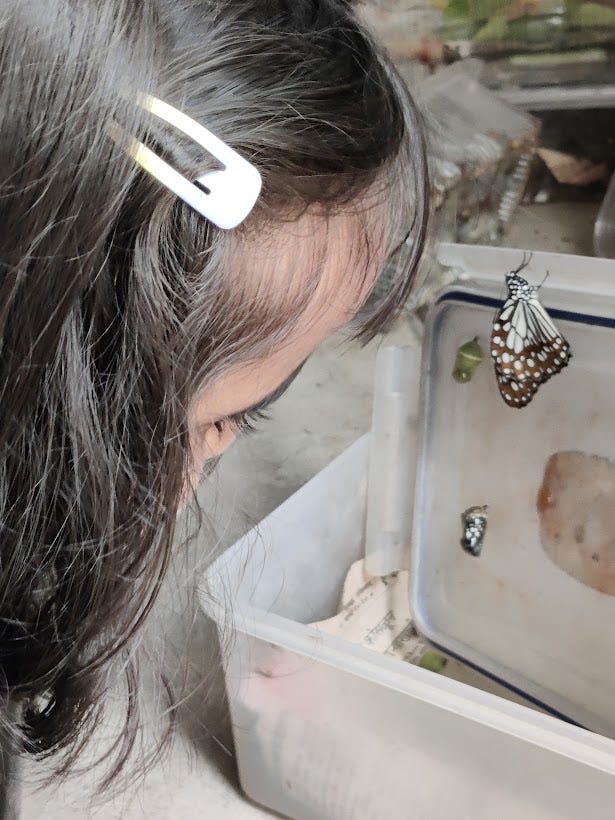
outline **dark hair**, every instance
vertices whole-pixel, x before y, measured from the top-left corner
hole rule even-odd
[[[84,725],[97,721],[108,663],[120,656],[129,693],[126,724],[117,744],[116,771],[128,755],[135,732],[137,671],[130,644],[152,606],[171,556],[174,524],[190,460],[186,414],[197,392],[231,367],[254,358],[291,331],[320,272],[316,261],[327,251],[327,225],[335,214],[351,212],[356,220],[356,248],[350,249],[347,276],[360,276],[375,242],[390,252],[413,226],[410,256],[382,299],[364,309],[358,334],[368,337],[378,331],[407,295],[424,241],[427,218],[427,172],[418,114],[394,70],[342,0],[217,0],[21,0],[0,11],[0,339],[0,684],[5,704],[19,703],[19,717],[4,709],[3,720],[29,752],[43,754],[64,750],[69,763],[82,748]],[[238,230],[224,232],[212,226],[139,168],[108,135],[109,123],[116,121],[192,179],[212,165],[190,142],[144,113],[134,103],[138,92],[153,93],[199,121],[254,163],[263,175],[263,191],[253,212]],[[275,240],[276,227],[310,211],[323,225],[297,249],[306,269],[289,272],[288,288],[262,295],[262,272],[250,270],[249,243]]]

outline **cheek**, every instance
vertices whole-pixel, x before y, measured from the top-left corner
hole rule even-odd
[[[186,504],[192,493],[205,478],[213,472],[225,451],[232,445],[236,438],[236,433],[226,426],[221,433],[216,429],[215,425],[210,425],[205,435],[190,433],[190,446],[191,456],[185,491],[182,500],[182,508]]]
[[[222,456],[213,457],[209,456],[204,452],[197,457],[193,455],[190,469],[187,476],[185,485],[179,507],[181,511],[192,499],[194,494],[198,487],[216,468]]]
[[[191,455],[189,472],[187,477],[188,489],[196,489],[200,481],[201,473],[205,468],[209,460],[206,447],[201,444],[197,446],[191,446]]]

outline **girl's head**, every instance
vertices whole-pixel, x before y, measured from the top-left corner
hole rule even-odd
[[[0,539],[1,653],[4,696],[24,703],[21,729],[32,750],[42,752],[64,748],[96,710],[105,663],[123,652],[128,689],[136,684],[129,643],[152,604],[169,559],[176,511],[205,465],[220,455],[258,405],[283,387],[323,338],[345,324],[364,339],[380,330],[406,296],[423,245],[427,216],[426,162],[417,113],[396,74],[356,20],[350,3],[343,0],[210,0],[21,0],[0,13],[0,276]],[[210,224],[141,169],[107,134],[115,121],[192,180],[216,164],[193,143],[134,104],[143,91],[157,96],[194,118],[252,162],[262,174],[263,190],[250,216],[238,228],[225,232]],[[387,293],[379,301],[369,298],[380,271],[399,247],[408,251]],[[129,746],[135,698],[131,698],[120,759]]]

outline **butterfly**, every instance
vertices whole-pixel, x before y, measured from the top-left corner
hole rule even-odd
[[[491,349],[499,391],[506,404],[515,408],[525,407],[530,402],[540,386],[567,366],[572,354],[569,344],[556,327],[539,300],[537,287],[530,284],[520,273],[530,262],[524,258],[520,266],[506,275],[508,297],[494,319],[491,340]]]

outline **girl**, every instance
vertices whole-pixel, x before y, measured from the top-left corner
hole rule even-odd
[[[130,648],[153,603],[169,562],[176,513],[200,480],[262,406],[280,393],[320,341],[349,322],[354,335],[366,340],[379,331],[406,297],[424,242],[428,210],[426,161],[417,112],[394,70],[357,21],[347,0],[17,0],[0,11],[0,564],[0,661],[4,750],[43,755],[64,751],[64,766],[74,760],[99,712],[109,662],[120,657],[128,689],[126,725],[117,745],[119,769],[134,736],[136,671]],[[227,171],[238,156],[239,184],[216,201],[212,170]],[[370,297],[380,273],[394,254],[396,274],[383,296]],[[191,199],[197,180],[197,198],[221,205],[224,214],[208,218]],[[193,138],[200,125],[215,136],[208,149]],[[222,223],[236,205],[242,213],[234,228]]]

